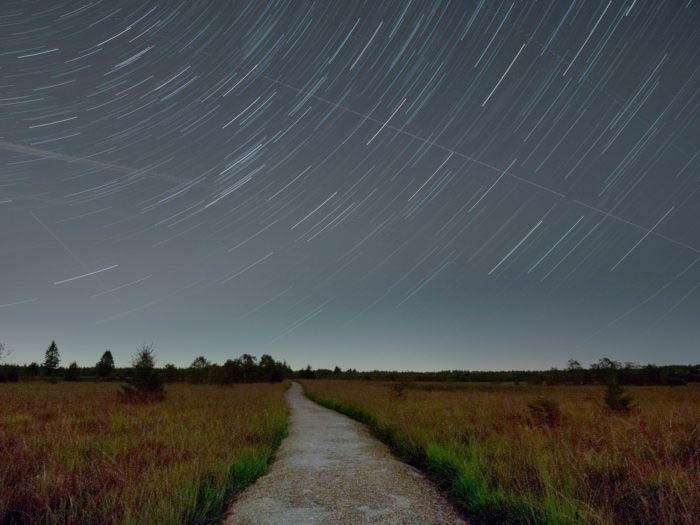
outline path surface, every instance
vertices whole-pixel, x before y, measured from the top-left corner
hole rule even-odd
[[[388,448],[369,434],[364,426],[344,416],[316,404],[305,397],[299,384],[294,383],[286,394],[291,410],[291,422],[290,435],[283,441],[269,472],[241,494],[233,504],[225,524],[278,524],[343,523],[352,524],[375,523],[436,524],[464,523],[449,503],[425,477],[416,470],[394,458]]]

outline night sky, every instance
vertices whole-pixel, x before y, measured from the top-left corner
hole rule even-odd
[[[697,362],[700,348],[700,11],[697,1],[659,0],[518,2],[475,1],[125,1],[70,2],[17,0],[0,3],[0,335],[16,362],[40,361],[51,339],[57,339],[64,363],[93,364],[108,347],[122,366],[142,342],[153,342],[160,363],[188,364],[198,354],[219,362],[242,353],[268,353],[295,366],[413,369],[550,368],[575,358],[586,364],[603,356],[642,363]]]

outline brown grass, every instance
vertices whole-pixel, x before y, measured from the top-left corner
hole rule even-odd
[[[273,450],[286,430],[287,414],[282,385],[252,384],[229,386],[169,385],[166,401],[153,404],[124,404],[117,401],[117,385],[108,383],[49,383],[0,384],[0,523],[174,523],[207,521],[220,512],[227,496],[262,473]]]
[[[510,508],[510,517],[529,522],[560,523],[582,522],[603,523],[698,523],[700,512],[700,385],[629,388],[638,405],[629,416],[618,415],[604,407],[604,386],[528,386],[473,384],[413,384],[398,394],[390,382],[328,381],[304,381],[305,389],[313,398],[366,422],[402,455],[447,481],[447,486],[465,510],[488,521],[494,518],[500,506]]]

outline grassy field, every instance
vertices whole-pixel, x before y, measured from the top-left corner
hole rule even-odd
[[[281,384],[242,384],[230,386],[192,385],[172,385],[167,387],[167,399],[159,404],[124,404],[117,401],[115,383],[33,383],[0,384],[0,523],[205,523],[216,521],[225,509],[228,498],[264,472],[273,452],[286,432],[288,416]]]
[[[595,386],[536,386],[418,383],[397,388],[395,384],[355,381],[309,380],[303,382],[307,395],[318,402],[364,422],[402,458],[426,471],[449,491],[459,506],[476,522],[581,523],[698,523],[700,508],[700,385],[630,388],[638,406],[628,417],[610,412],[603,403],[604,387]],[[559,404],[561,417],[543,418],[529,409],[528,403],[542,396]]]

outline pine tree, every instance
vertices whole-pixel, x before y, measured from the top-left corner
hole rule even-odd
[[[58,348],[54,340],[50,345],[46,351],[43,365],[44,371],[47,376],[52,376],[58,367],[60,362],[60,357]]]
[[[115,367],[114,360],[111,351],[108,350],[104,352],[101,358],[98,362],[96,366],[96,370],[99,377],[104,378],[109,377],[113,371]]]
[[[604,401],[609,408],[617,413],[625,415],[630,413],[634,404],[633,398],[614,378],[608,382]]]
[[[163,380],[160,373],[155,367],[155,360],[152,346],[144,344],[139,350],[132,360],[132,368],[130,376],[127,381],[128,384],[122,386],[121,399],[126,402],[147,402],[160,401],[165,399],[165,392],[163,384]]]

